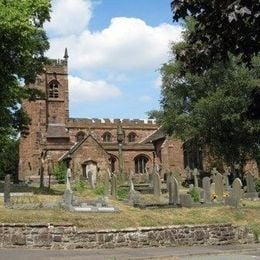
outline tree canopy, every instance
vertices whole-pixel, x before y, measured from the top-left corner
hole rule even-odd
[[[171,7],[173,14],[173,22],[181,20],[187,21],[190,17],[195,19],[196,23],[194,29],[187,38],[188,45],[180,51],[176,53],[176,58],[182,61],[185,68],[196,72],[201,72],[210,67],[213,62],[218,61],[227,61],[230,53],[236,56],[241,56],[241,61],[250,67],[252,58],[260,52],[260,4],[259,0],[235,0],[231,1],[221,0],[172,0]]]
[[[43,29],[44,22],[50,18],[49,14],[50,10],[50,0],[28,0],[24,1],[18,0],[0,0],[0,87],[0,145],[2,150],[5,144],[9,144],[10,136],[16,136],[19,131],[23,131],[29,122],[28,118],[20,106],[22,99],[35,97],[38,93],[22,86],[25,84],[34,81],[36,76],[42,69],[45,61],[44,52],[48,49],[49,45],[45,31]]]
[[[216,61],[212,63],[210,67],[201,74],[188,69],[184,67],[185,62],[181,59],[175,59],[176,52],[180,52],[191,45],[188,41],[190,33],[194,28],[194,22],[191,21],[186,24],[186,30],[184,34],[184,41],[180,43],[172,45],[172,58],[165,64],[161,67],[162,83],[162,94],[161,101],[163,117],[159,112],[160,119],[169,134],[173,134],[185,141],[192,139],[209,148],[210,153],[216,157],[223,160],[230,165],[237,163],[243,163],[246,159],[259,158],[260,130],[260,120],[254,117],[255,94],[260,88],[260,58],[255,56],[252,60],[252,68],[249,68],[241,63],[240,57],[229,56],[229,60],[225,61]],[[157,115],[153,111],[152,115]]]

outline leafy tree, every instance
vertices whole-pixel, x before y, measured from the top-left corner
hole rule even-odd
[[[0,153],[4,153],[4,149],[8,149],[11,137],[17,137],[18,132],[22,130],[22,134],[26,134],[27,126],[30,121],[28,117],[22,109],[20,105],[23,98],[35,99],[40,93],[34,90],[22,87],[23,83],[33,82],[38,72],[42,70],[45,60],[44,53],[49,47],[46,35],[43,29],[43,23],[47,20],[49,20],[50,0],[0,0],[0,35],[1,39],[0,48],[0,148]]]
[[[65,183],[66,175],[67,168],[65,163],[63,162],[56,164],[53,171],[53,173],[55,177],[59,184],[60,183]]]
[[[229,61],[225,62],[218,61],[214,63],[201,75],[187,69],[183,72],[183,65],[185,61],[174,59],[176,51],[180,51],[190,45],[185,41],[178,44],[174,44],[172,47],[173,58],[167,63],[162,66],[161,71],[163,82],[162,95],[161,102],[163,110],[163,115],[162,122],[169,134],[173,134],[179,137],[185,141],[192,139],[209,148],[210,153],[216,157],[222,159],[230,165],[237,163],[243,164],[246,159],[255,158],[259,158],[260,130],[260,120],[253,118],[251,108],[254,103],[254,92],[260,90],[260,58],[256,57],[252,60],[253,66],[251,69],[239,63],[239,58],[230,55]],[[194,24],[190,23],[187,27],[184,38],[186,40]]]
[[[193,31],[191,31],[187,39],[188,45],[179,52],[176,53],[176,58],[183,62],[182,66],[192,71],[201,72],[210,67],[213,62],[218,61],[227,61],[230,53],[236,56],[241,55],[241,61],[250,66],[253,57],[259,53],[260,49],[260,4],[259,0],[235,0],[231,1],[221,0],[172,0],[171,7],[173,14],[173,21],[186,20],[191,17],[197,21]]]

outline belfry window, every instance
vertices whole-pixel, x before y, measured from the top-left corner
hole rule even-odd
[[[59,98],[59,85],[58,81],[54,80],[53,80],[49,83],[48,90],[48,97],[51,98]]]
[[[135,142],[136,140],[136,134],[133,132],[132,132],[128,134],[128,142]]]
[[[135,173],[145,173],[146,165],[148,161],[148,158],[143,155],[138,155],[140,156],[135,157],[134,161],[135,165]]]
[[[102,137],[103,138],[103,142],[111,142],[112,141],[112,137],[111,133],[107,132],[105,132]]]

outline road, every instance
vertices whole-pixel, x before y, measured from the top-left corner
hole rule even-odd
[[[198,260],[207,260],[205,259],[222,260],[260,260],[260,244],[252,244],[248,245],[238,245],[216,246],[207,246],[185,247],[152,248],[127,248],[105,249],[94,249],[60,250],[36,249],[13,248],[7,249],[0,249],[0,260],[86,260],[105,260],[146,259],[162,259],[166,260],[171,259],[178,259],[183,260],[187,259]]]

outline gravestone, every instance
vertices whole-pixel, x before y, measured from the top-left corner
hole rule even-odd
[[[179,194],[179,187],[177,179],[174,177],[172,173],[169,173],[168,175],[167,182],[169,194],[169,204],[172,205],[176,205],[180,203]]]
[[[109,195],[110,185],[110,174],[108,170],[104,172],[104,192],[105,196],[108,196]]]
[[[202,180],[203,196],[204,203],[208,203],[211,202],[211,189],[210,178],[208,177],[204,177]]]
[[[215,176],[215,191],[217,198],[216,196],[217,201],[223,201],[224,190],[223,177],[221,173],[220,175],[219,171]]]
[[[5,176],[4,189],[4,203],[5,207],[7,207],[11,205],[11,196],[10,192],[11,188],[11,178],[10,174],[8,174]]]
[[[70,182],[71,176],[71,169],[69,168],[67,168],[66,177],[66,188],[67,190],[71,190],[71,186]]]
[[[186,207],[188,208],[192,207],[193,204],[193,200],[190,194],[180,194],[180,203],[182,207]]]
[[[111,181],[111,196],[114,198],[116,198],[117,190],[117,176],[113,173],[112,172]]]
[[[92,171],[88,171],[88,181],[91,189],[95,188],[94,178],[93,173]]]
[[[240,179],[238,178],[237,178],[233,181],[232,185],[231,196],[226,198],[226,203],[231,206],[238,208],[240,200],[242,197],[242,183]]]
[[[256,187],[254,177],[250,172],[247,172],[246,176],[247,190],[246,197],[252,199],[257,199],[258,197],[258,193],[256,191]]]
[[[188,166],[185,168],[185,172],[187,180],[190,181],[192,178],[192,171]]]
[[[213,183],[215,182],[211,183],[210,187],[210,191],[212,195],[215,194],[215,183]]]
[[[198,185],[198,177],[200,174],[197,168],[194,168],[193,172],[192,173],[192,174],[194,178],[194,184],[195,188],[196,188],[200,187]]]
[[[68,210],[72,210],[73,208],[72,204],[73,198],[73,192],[72,190],[66,189],[64,193],[64,199],[65,209]]]
[[[215,178],[218,173],[219,173],[215,167],[211,170],[211,176],[214,183],[215,183]]]
[[[230,191],[231,187],[230,188],[229,177],[231,174],[229,170],[230,169],[225,169],[225,171],[223,175],[224,179],[224,189],[226,192]]]
[[[153,189],[154,195],[158,198],[160,198],[161,192],[161,182],[159,174],[156,171],[153,175]]]
[[[182,176],[180,172],[176,171],[175,172],[174,170],[173,175],[178,182],[179,183],[181,184],[182,182]]]

